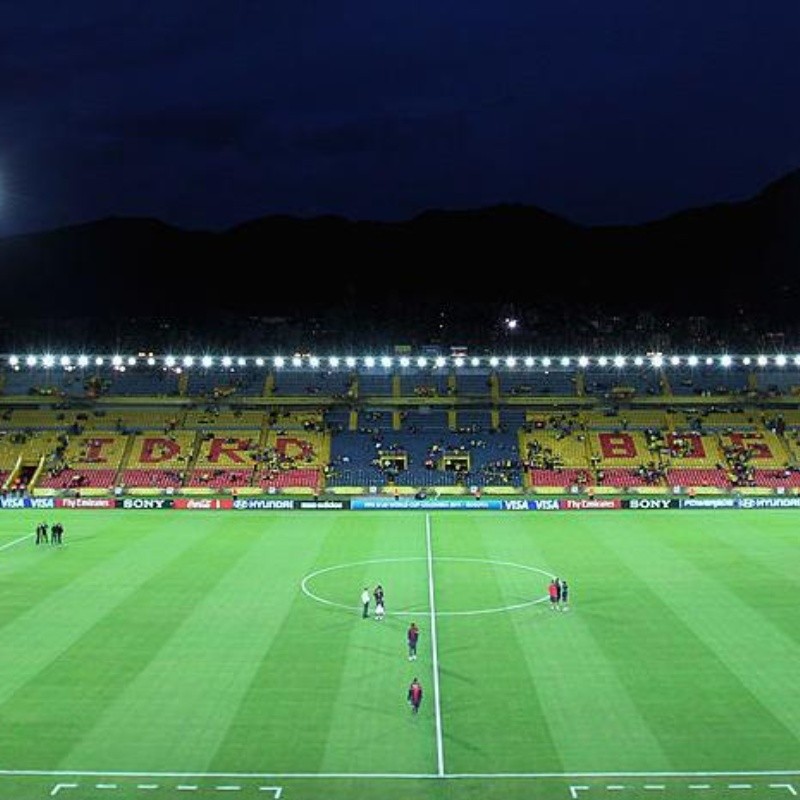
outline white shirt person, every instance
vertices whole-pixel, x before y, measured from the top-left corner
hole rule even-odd
[[[369,615],[369,607],[371,596],[369,590],[365,587],[361,593],[362,613],[362,618],[367,618]]]

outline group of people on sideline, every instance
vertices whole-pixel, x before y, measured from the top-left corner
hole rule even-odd
[[[35,544],[62,544],[64,527],[60,522],[56,522],[50,527],[47,522],[43,521],[37,524],[35,531]]]

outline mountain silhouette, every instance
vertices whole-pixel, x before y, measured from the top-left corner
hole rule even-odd
[[[0,268],[5,279],[0,309],[7,330],[22,327],[24,320],[81,318],[99,323],[128,318],[160,318],[212,326],[215,320],[274,319],[308,329],[308,324],[349,326],[355,332],[367,333],[387,326],[394,336],[436,323],[434,318],[472,320],[474,329],[493,325],[496,309],[566,320],[600,311],[604,316],[663,315],[686,319],[697,316],[727,324],[738,319],[761,320],[772,329],[794,324],[800,293],[796,275],[800,257],[800,169],[769,185],[750,200],[686,210],[653,222],[628,226],[583,226],[535,207],[513,204],[470,210],[430,210],[404,222],[354,221],[332,215],[306,219],[279,215],[251,220],[222,232],[183,230],[153,219],[113,218],[43,232],[0,239]]]

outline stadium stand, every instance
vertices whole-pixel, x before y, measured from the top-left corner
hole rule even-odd
[[[5,491],[69,492],[75,490],[239,492],[430,489],[465,492],[479,488],[500,491],[687,491],[693,489],[799,491],[800,487],[800,411],[797,406],[800,373],[795,369],[700,366],[602,368],[598,366],[525,369],[495,367],[416,367],[412,365],[334,369],[258,365],[197,368],[143,366],[120,369],[107,364],[84,369],[0,368],[0,467]]]

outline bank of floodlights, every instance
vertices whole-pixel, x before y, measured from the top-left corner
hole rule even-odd
[[[23,356],[12,354],[0,355],[0,367],[72,371],[78,369],[109,367],[121,371],[136,367],[158,368],[180,372],[187,370],[233,370],[251,368],[306,370],[407,370],[488,369],[502,371],[537,371],[585,369],[623,369],[632,367],[644,369],[692,368],[729,369],[739,367],[800,367],[800,355],[734,355],[727,353],[716,355],[647,353],[643,355],[585,355],[540,356],[528,355],[409,355],[321,356],[310,354],[255,356],[168,354],[160,356],[152,353],[135,355],[31,354]]]

